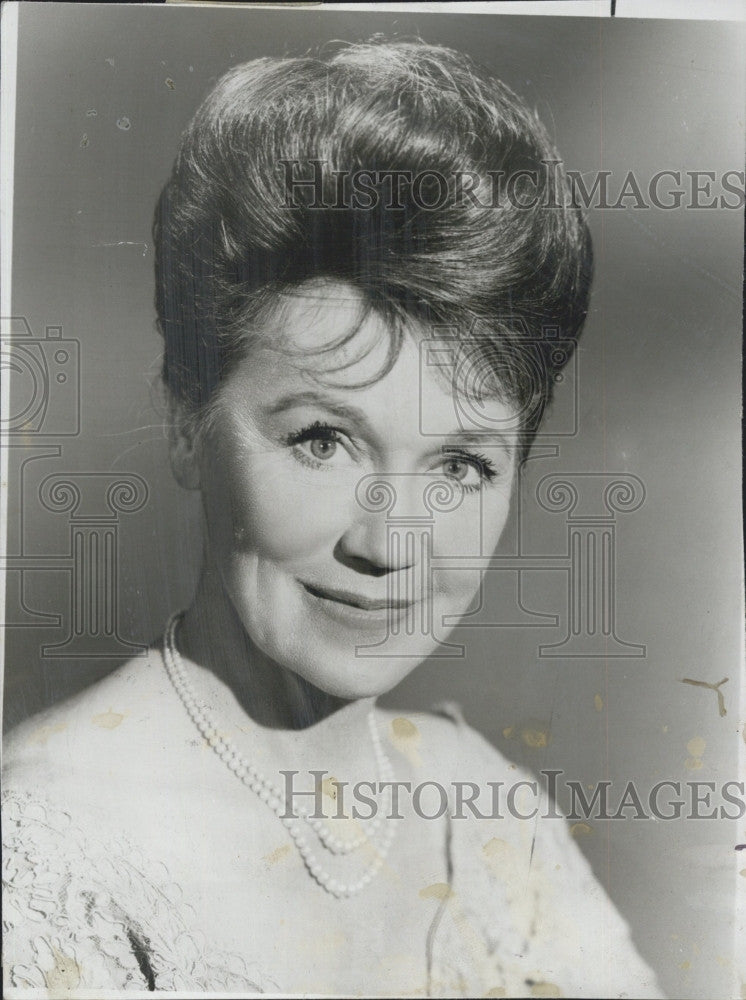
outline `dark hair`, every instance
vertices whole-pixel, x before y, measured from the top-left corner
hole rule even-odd
[[[527,446],[551,397],[556,374],[569,357],[586,316],[592,265],[590,237],[580,210],[567,203],[565,170],[538,118],[501,82],[478,71],[464,54],[422,42],[374,40],[315,57],[258,59],[233,68],[218,81],[184,133],[172,173],[159,198],[153,225],[158,323],[165,342],[163,379],[170,392],[195,414],[201,413],[241,352],[247,329],[280,293],[315,278],[351,282],[369,308],[384,313],[391,323],[393,364],[405,324],[414,320],[449,328],[468,345],[478,330],[479,357],[496,375],[502,393],[524,413]],[[368,203],[340,196],[339,177],[358,176],[367,175]],[[382,171],[400,171],[394,196]],[[436,190],[438,177],[448,178],[447,198]],[[494,192],[508,190],[512,197],[495,200]],[[557,337],[569,343],[569,350],[557,350]],[[318,184],[296,184],[303,177]]]

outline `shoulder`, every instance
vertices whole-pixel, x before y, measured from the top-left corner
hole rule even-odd
[[[185,990],[186,997],[209,990],[247,994],[264,991],[259,970],[249,968],[240,955],[227,953],[206,942],[195,920],[195,914],[179,884],[173,880],[160,857],[119,831],[104,831],[102,822],[81,828],[77,809],[66,809],[32,793],[5,788],[2,795],[3,898],[3,974],[7,984],[19,990],[33,989],[45,995],[70,995],[67,991],[78,987],[89,995],[101,995],[101,990]]]
[[[106,677],[75,696],[26,720],[5,735],[3,742],[3,785],[6,790],[20,792],[33,791],[35,795],[64,804],[94,796],[117,783],[123,792],[128,784],[136,785],[147,771],[156,780],[164,753],[165,735],[172,739],[185,725],[156,649],[150,649],[147,656],[130,660]]]
[[[520,773],[514,764],[508,760],[483,736],[466,722],[459,705],[450,701],[437,704],[427,711],[399,711],[379,708],[377,713],[382,732],[387,738],[387,743],[408,760],[415,770],[429,773],[430,777],[450,784],[468,782],[503,780]]]
[[[604,890],[578,846],[564,817],[554,806],[545,781],[509,761],[480,734],[465,722],[457,705],[446,704],[434,712],[411,717],[421,732],[421,745],[438,744],[428,758],[438,780],[449,783],[451,880],[444,933],[448,965],[471,984],[478,995],[502,980],[509,995],[525,995],[527,988],[559,989],[563,992],[541,995],[602,996],[661,997],[655,976],[636,951],[627,925]]]
[[[257,981],[240,958],[207,946],[195,924],[193,912],[164,859],[174,835],[163,790],[173,788],[172,802],[181,803],[185,778],[174,762],[180,757],[175,743],[193,736],[155,653],[129,662],[89,689],[16,727],[6,738],[3,759],[2,829],[3,853],[3,960],[8,983],[15,988],[65,992],[72,988],[126,990],[185,989],[190,996],[207,989],[258,992]]]

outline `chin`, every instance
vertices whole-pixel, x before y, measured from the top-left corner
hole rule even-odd
[[[291,670],[307,682],[330,696],[349,701],[382,696],[394,688],[427,657],[423,655],[349,656],[336,658],[330,651],[317,651],[317,655],[310,659],[306,656],[300,661],[286,663]]]
[[[414,613],[398,616],[393,622],[387,619],[388,612],[355,608],[322,601],[312,597],[296,603],[278,594],[266,603],[247,629],[256,645],[270,659],[317,689],[333,697],[349,700],[382,696],[398,685],[439,647],[439,656],[448,651],[432,634],[418,633],[414,627],[417,623]],[[435,619],[443,616],[445,605],[439,602]],[[456,645],[452,655],[460,655]]]

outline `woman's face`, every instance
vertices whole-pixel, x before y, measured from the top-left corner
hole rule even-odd
[[[350,285],[317,282],[302,287],[282,303],[221,387],[216,413],[199,446],[199,473],[207,535],[208,558],[250,638],[267,656],[327,693],[344,698],[369,697],[388,691],[428,655],[441,650],[454,616],[464,613],[478,590],[481,575],[472,558],[492,554],[507,519],[514,474],[514,448],[507,436],[482,429],[511,425],[512,410],[497,398],[480,401],[481,427],[456,410],[451,382],[436,365],[421,363],[422,338],[407,334],[392,370],[364,388],[359,383],[379,372],[390,346],[389,332],[383,319],[372,312],[347,344],[323,351],[359,323],[361,298]]]

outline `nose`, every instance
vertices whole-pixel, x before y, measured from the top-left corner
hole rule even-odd
[[[406,531],[400,517],[392,518],[392,511],[395,503],[398,512],[402,506],[411,506],[403,496],[401,479],[394,486],[377,477],[372,479],[365,493],[359,490],[348,524],[335,547],[335,556],[339,561],[358,572],[377,577],[412,568],[418,562],[418,537],[424,525],[418,527],[417,522],[422,518],[407,518]],[[404,476],[406,486],[421,492],[422,483],[414,483],[414,476],[407,483]]]
[[[378,577],[410,568],[416,560],[415,547],[411,530],[405,540],[390,524],[383,512],[368,513],[354,521],[339,539],[335,547],[335,557],[342,563],[358,572],[368,575]]]

